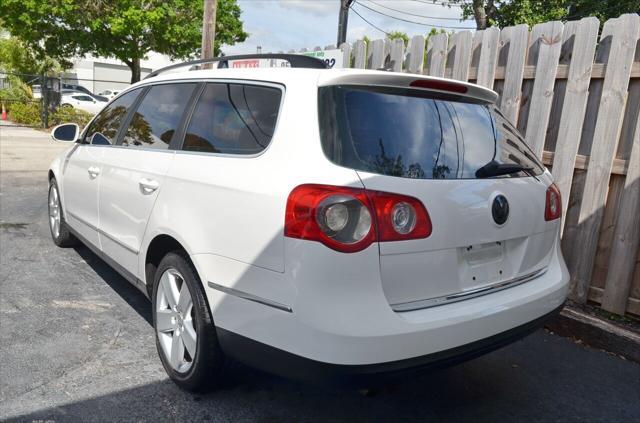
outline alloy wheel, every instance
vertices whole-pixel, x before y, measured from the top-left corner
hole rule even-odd
[[[159,282],[156,300],[156,329],[158,338],[164,354],[172,369],[180,373],[186,372],[191,368],[196,353],[197,337],[194,321],[193,301],[188,286],[180,272],[174,268],[168,268],[162,275]]]
[[[54,238],[58,238],[60,234],[61,217],[60,206],[60,202],[57,188],[55,185],[51,185],[49,192],[48,211],[49,209],[49,222],[52,234],[53,234]]]

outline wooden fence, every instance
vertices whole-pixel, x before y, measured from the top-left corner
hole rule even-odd
[[[356,68],[387,69],[469,81],[494,89],[500,96],[498,102],[503,112],[525,135],[526,141],[550,169],[563,196],[563,224],[562,247],[572,278],[572,298],[580,302],[593,301],[606,310],[620,314],[629,313],[640,315],[640,122],[640,15],[627,14],[605,22],[602,28],[597,18],[591,17],[577,21],[540,23],[530,30],[526,25],[472,32],[468,31],[424,37],[415,35],[405,48],[403,40],[373,40],[367,45],[363,40],[340,46],[345,63]]]

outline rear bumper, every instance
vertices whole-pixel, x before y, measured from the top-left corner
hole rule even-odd
[[[547,320],[555,315],[563,308],[563,304],[552,311],[530,322],[478,341],[446,350],[413,358],[381,363],[362,365],[344,365],[322,362],[300,356],[265,344],[223,329],[217,328],[218,339],[225,354],[253,367],[272,373],[300,380],[331,384],[355,384],[371,382],[382,378],[400,376],[408,372],[425,371],[451,366],[483,355],[507,345],[528,335],[544,325]]]
[[[233,280],[224,291],[207,284],[205,290],[216,326],[220,331],[221,344],[228,354],[255,365],[248,351],[253,349],[261,351],[261,345],[268,345],[285,355],[268,359],[272,353],[262,351],[259,356],[261,364],[279,373],[295,368],[300,360],[308,360],[312,367],[334,366],[365,374],[371,369],[389,370],[429,366],[431,362],[446,363],[460,356],[464,359],[498,347],[529,328],[539,326],[538,319],[554,311],[564,303],[568,292],[569,275],[557,243],[546,273],[525,283],[483,296],[436,307],[400,312],[393,311],[382,291],[379,270],[370,264],[378,260],[378,250],[372,247],[354,255],[339,254],[317,243],[288,239],[287,254],[300,256],[298,262],[305,264],[282,274],[245,266],[217,281]],[[206,276],[218,269],[228,268],[228,262],[213,263],[209,257],[194,256],[194,261],[204,281],[217,280]]]

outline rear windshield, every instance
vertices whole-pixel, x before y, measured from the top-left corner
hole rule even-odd
[[[321,138],[324,152],[331,161],[342,166],[379,174],[418,179],[472,179],[488,176],[486,169],[502,169],[489,175],[497,177],[518,177],[540,174],[545,170],[526,145],[521,135],[498,110],[495,106],[482,103],[473,103],[461,97],[445,97],[414,90],[379,87],[332,86],[319,88],[319,115]],[[518,171],[518,166],[526,170]]]

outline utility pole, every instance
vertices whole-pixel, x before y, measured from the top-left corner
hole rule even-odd
[[[345,42],[347,33],[348,17],[349,9],[354,0],[340,0],[340,7],[338,27],[337,44],[336,46],[339,48],[341,44]]]
[[[204,10],[203,17],[202,36],[201,59],[209,59],[214,57],[215,26],[216,18],[216,6],[217,0],[204,0]]]

